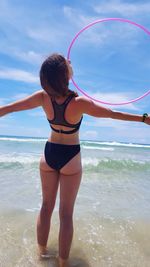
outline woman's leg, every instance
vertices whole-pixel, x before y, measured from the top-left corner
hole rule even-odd
[[[60,206],[59,210],[60,222],[59,243],[59,259],[60,267],[65,267],[67,263],[67,259],[69,258],[69,254],[73,236],[73,213],[75,201],[80,184],[81,180],[82,172],[80,157],[80,154],[78,154],[62,168],[60,174],[59,178],[60,182]]]
[[[47,253],[46,252],[46,247],[49,233],[50,229],[50,223],[51,217],[55,204],[59,181],[59,176],[58,172],[50,168],[45,161],[45,157],[42,157],[40,163],[40,170],[42,189],[42,196],[43,198],[42,205],[37,221],[37,239],[39,247],[41,254]]]

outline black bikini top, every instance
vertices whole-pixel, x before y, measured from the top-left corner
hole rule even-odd
[[[51,99],[53,107],[54,113],[54,118],[51,120],[48,119],[51,129],[58,133],[71,134],[77,132],[79,130],[83,116],[81,118],[79,122],[75,124],[71,124],[66,121],[64,116],[66,108],[68,104],[74,96],[72,93],[62,104],[58,104],[56,101]],[[75,129],[68,131],[60,130],[53,128],[53,126],[51,124],[66,126]]]

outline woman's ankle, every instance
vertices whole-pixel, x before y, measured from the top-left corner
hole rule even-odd
[[[69,267],[68,263],[68,259],[64,259],[60,257],[58,258],[59,262],[59,267]]]
[[[45,246],[38,244],[38,247],[40,254],[43,254],[47,252],[47,246]]]

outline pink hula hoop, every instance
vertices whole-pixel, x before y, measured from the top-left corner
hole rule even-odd
[[[68,49],[67,56],[68,61],[70,58],[71,50],[76,40],[82,32],[86,30],[94,25],[98,23],[109,21],[118,21],[128,23],[133,25],[136,26],[141,29],[146,33],[149,35],[150,35],[150,31],[149,31],[143,26],[132,21],[126,19],[120,18],[107,18],[103,19],[100,19],[93,22],[89,24],[80,30],[75,36],[71,42]],[[95,101],[99,102],[103,104],[112,105],[124,105],[132,103],[138,101],[147,96],[150,94],[150,90],[147,91],[142,95],[136,98],[126,102],[114,103],[112,103],[104,101],[99,100],[94,98],[90,96],[79,87],[73,78],[71,78],[72,81],[75,87],[82,93],[89,98]]]

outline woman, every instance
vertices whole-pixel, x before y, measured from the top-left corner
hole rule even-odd
[[[117,112],[99,105],[89,99],[78,95],[74,92],[68,89],[69,81],[73,74],[72,68],[70,62],[61,55],[57,54],[53,54],[46,59],[41,66],[40,77],[41,85],[43,89],[26,98],[8,105],[0,107],[0,116],[3,116],[11,112],[30,109],[42,106],[52,129],[50,136],[45,146],[44,154],[41,158],[40,163],[40,173],[41,177],[43,201],[37,222],[37,238],[38,246],[41,257],[50,257],[46,248],[50,229],[51,217],[55,204],[58,187],[59,184],[60,188],[60,199],[59,212],[60,220],[59,243],[59,267],[67,267],[69,255],[73,234],[73,213],[75,201],[81,180],[82,172],[79,137],[79,129],[82,119],[83,113],[96,117],[110,118],[114,119],[123,120],[144,122],[150,125],[150,117],[148,114],[140,115],[136,115],[127,113]]]

